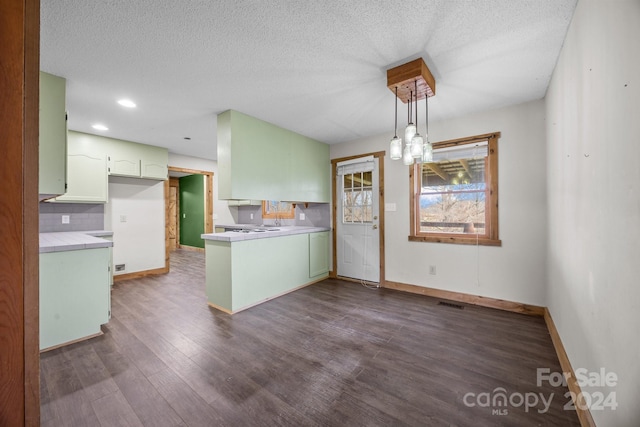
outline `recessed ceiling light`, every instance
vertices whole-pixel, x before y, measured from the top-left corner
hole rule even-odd
[[[128,99],[121,99],[117,101],[119,105],[129,108],[135,108],[136,106],[136,104],[132,101]]]
[[[103,131],[107,131],[108,129],[109,128],[104,125],[100,124],[95,124],[91,127],[97,130]]]

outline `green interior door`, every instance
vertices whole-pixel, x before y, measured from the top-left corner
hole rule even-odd
[[[179,179],[180,233],[180,245],[204,248],[204,240],[200,237],[204,232],[204,218],[205,188],[204,175],[194,174]]]

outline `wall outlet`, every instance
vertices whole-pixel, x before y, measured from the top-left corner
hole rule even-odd
[[[127,216],[125,215],[120,215],[120,222],[125,223],[123,222],[127,222]]]
[[[70,222],[70,216],[68,215],[63,215],[61,216],[62,220],[62,224],[69,224]]]
[[[432,275],[436,275],[436,266],[434,265],[430,265],[429,268],[429,274]]]
[[[115,265],[115,270],[116,272],[125,271],[125,264],[119,264]]]
[[[306,217],[305,213],[300,213],[299,216],[300,220],[303,221],[304,221]]]

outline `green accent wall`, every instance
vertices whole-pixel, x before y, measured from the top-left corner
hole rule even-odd
[[[204,248],[204,240],[200,237],[204,232],[204,214],[205,192],[204,176],[197,174],[179,178],[180,234],[180,244],[193,247]]]

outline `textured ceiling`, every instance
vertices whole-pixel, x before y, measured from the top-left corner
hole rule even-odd
[[[169,0],[41,0],[41,69],[66,78],[70,129],[166,147],[173,153],[216,159],[216,114],[231,108],[327,143],[337,143],[386,132],[392,137],[394,98],[386,86],[386,69],[422,56],[436,79],[436,95],[428,101],[431,122],[544,97],[577,0],[354,0],[350,1],[262,0],[207,1]],[[115,103],[121,97],[133,98],[139,108],[127,110]],[[101,133],[90,128],[96,121],[108,125],[109,131]],[[405,124],[406,110],[399,111],[399,122]]]

